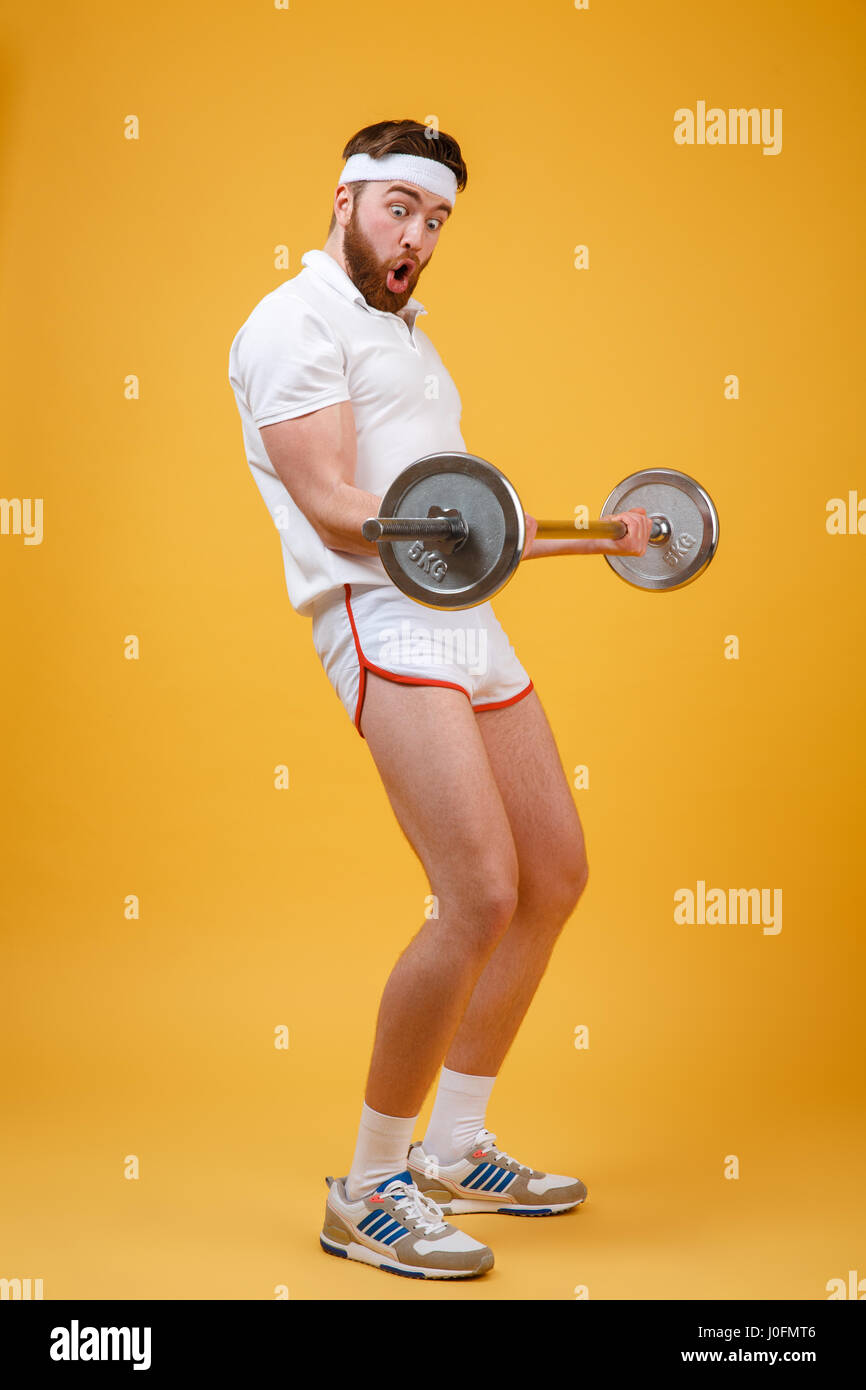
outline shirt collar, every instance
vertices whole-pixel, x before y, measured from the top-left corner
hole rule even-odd
[[[410,297],[403,309],[396,315],[376,309],[368,303],[359,289],[334,258],[328,253],[320,249],[313,249],[305,252],[301,258],[301,264],[323,279],[346,298],[363,306],[368,312],[388,317],[397,316],[403,318],[411,329],[417,317],[428,312],[421,302],[414,297]]]

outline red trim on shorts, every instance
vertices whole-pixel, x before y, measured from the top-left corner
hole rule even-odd
[[[366,691],[366,677],[368,670],[395,683],[428,686],[436,686],[454,689],[464,694],[471,704],[471,697],[464,687],[455,683],[425,678],[417,678],[394,674],[383,669],[368,661],[361,648],[350,603],[351,583],[344,583],[346,607],[352,631],[359,664],[359,690],[354,720],[355,726],[361,737],[365,737],[359,725]]]
[[[533,690],[533,683],[530,679],[528,686],[514,696],[502,701],[473,706],[476,713],[503,708],[513,704],[521,700]]]

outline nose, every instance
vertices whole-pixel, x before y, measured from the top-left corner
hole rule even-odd
[[[405,222],[402,243],[406,249],[418,251],[423,243],[424,227],[424,219],[419,217],[409,219]]]

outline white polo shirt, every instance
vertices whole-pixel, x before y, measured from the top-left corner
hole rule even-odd
[[[399,314],[373,308],[330,254],[316,248],[302,255],[303,270],[266,295],[256,306],[231,343],[228,375],[239,409],[247,461],[280,536],[289,599],[298,612],[309,617],[314,599],[347,583],[391,583],[377,554],[356,555],[327,548],[277,475],[265,449],[258,427],[301,416],[345,400],[351,402],[357,436],[356,486],[380,497],[400,471],[426,453],[467,450],[459,426],[462,409],[460,396],[434,345],[417,325],[417,318],[428,311],[412,297]]]

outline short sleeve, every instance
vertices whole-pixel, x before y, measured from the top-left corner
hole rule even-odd
[[[350,399],[341,351],[324,318],[302,299],[288,296],[254,313],[239,332],[231,347],[229,377],[232,387],[245,401],[256,426],[262,426],[293,418]]]

